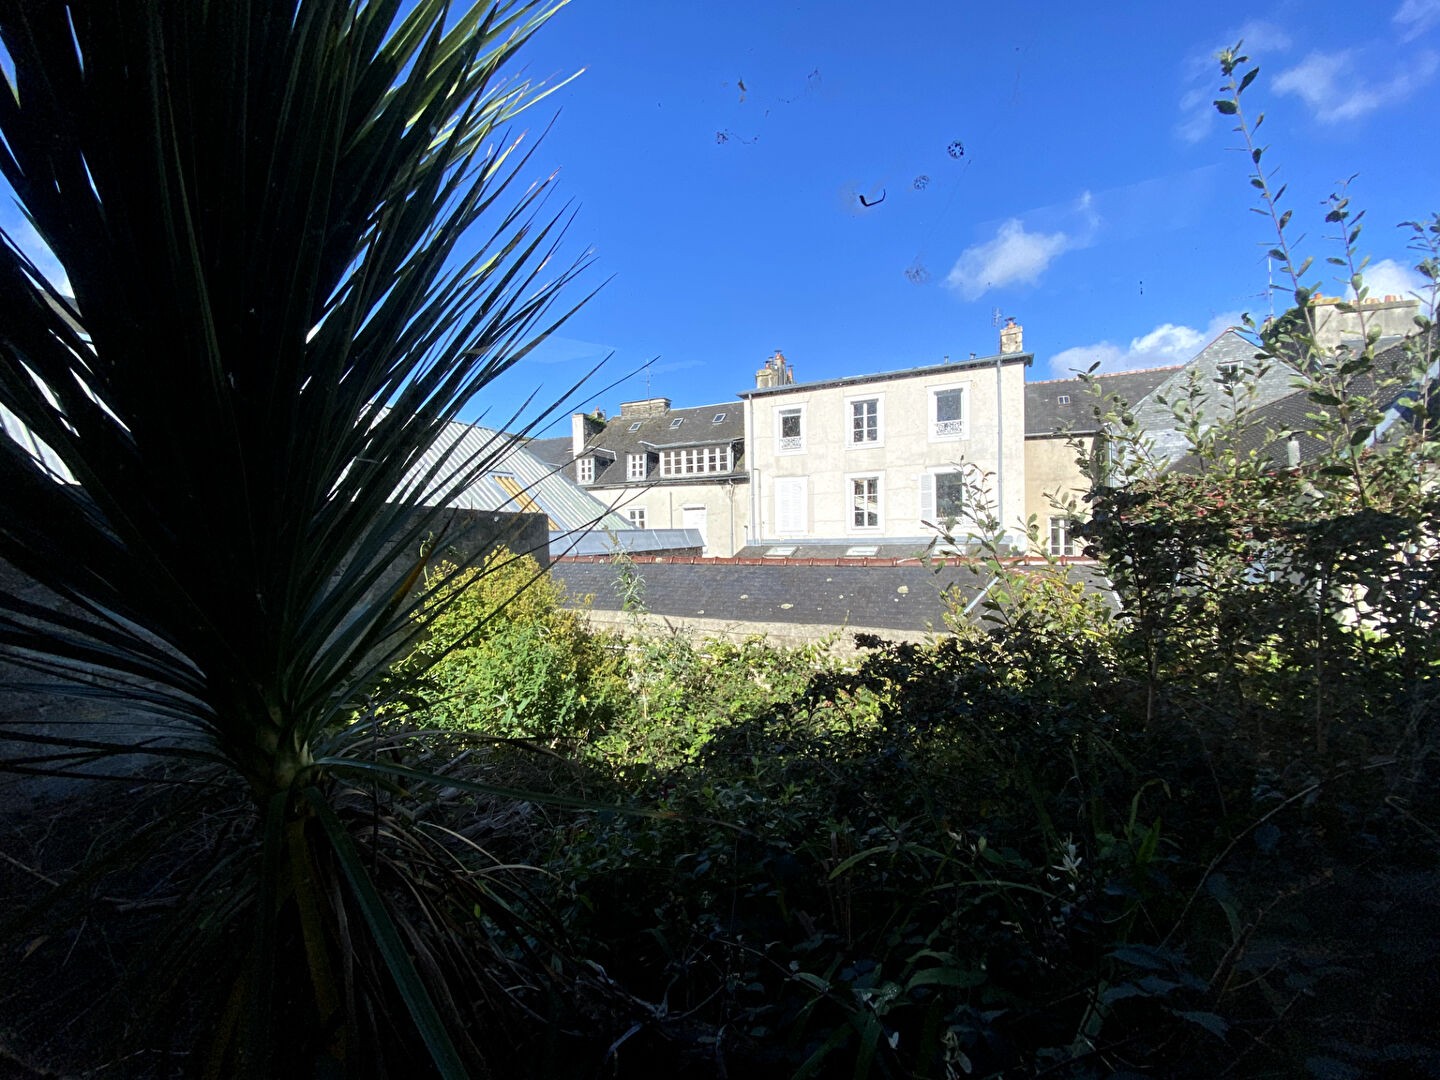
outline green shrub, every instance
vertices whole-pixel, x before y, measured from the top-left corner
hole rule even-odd
[[[491,553],[480,566],[461,571],[442,563],[435,572],[446,581],[420,615],[425,635],[396,671],[422,703],[422,721],[432,726],[504,738],[589,741],[607,729],[622,708],[626,694],[620,659],[610,638],[589,632],[580,613],[566,608],[564,588],[541,569],[531,556],[517,556],[502,547]]]

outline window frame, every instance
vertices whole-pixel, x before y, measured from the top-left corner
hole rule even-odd
[[[920,494],[918,519],[923,526],[943,526],[948,519],[958,523],[963,521],[966,502],[963,496],[964,486],[964,467],[956,465],[946,465],[927,469],[920,477]],[[956,477],[960,481],[962,495],[958,512],[954,514],[941,514],[939,503],[939,480],[941,476]],[[929,511],[927,515],[927,502]]]
[[[864,449],[883,447],[885,438],[884,419],[884,396],[879,393],[845,396],[845,444],[847,449]],[[866,440],[856,440],[856,407],[871,403],[874,405],[874,426],[875,438]]]
[[[660,451],[659,474],[662,479],[672,479],[693,476],[707,476],[724,475],[734,471],[735,459],[732,444],[714,444],[706,446],[684,447]]]
[[[596,458],[593,454],[577,459],[577,482],[581,484],[594,484],[596,480]]]
[[[777,406],[774,409],[774,424],[775,452],[777,456],[800,454],[805,453],[808,427],[806,403],[793,405]],[[784,420],[789,414],[798,417],[799,436],[788,437],[783,435]],[[785,438],[794,438],[798,440],[796,445],[786,447]]]
[[[1048,520],[1049,532],[1047,548],[1050,555],[1057,558],[1076,557],[1081,551],[1072,530],[1078,520],[1070,514],[1064,515],[1051,515]]]
[[[846,530],[847,534],[873,535],[883,531],[885,518],[884,513],[884,474],[880,472],[849,473],[845,474],[845,514]],[[873,514],[874,524],[857,524],[857,515],[862,512]],[[862,498],[873,499],[873,510],[861,510],[857,502]],[[873,483],[874,491],[863,495],[856,490],[860,483]]]
[[[637,529],[643,529],[647,528],[647,518],[646,507],[642,506],[633,506],[626,509],[626,517],[633,527]]]
[[[929,442],[961,441],[969,438],[969,419],[970,385],[966,383],[929,387],[927,397],[927,416],[926,429]],[[939,403],[941,396],[952,393],[960,395],[959,417],[955,420],[940,421],[939,416]],[[958,425],[954,431],[948,430],[942,433],[940,427],[941,423]]]
[[[648,478],[649,472],[649,453],[627,453],[627,465],[626,478],[630,481],[642,481]]]

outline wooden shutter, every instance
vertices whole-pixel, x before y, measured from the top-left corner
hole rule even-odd
[[[920,477],[920,519],[922,523],[934,523],[936,519],[936,478],[934,473],[923,473]]]
[[[806,478],[802,477],[776,478],[774,490],[776,529],[778,535],[798,535],[806,532]]]

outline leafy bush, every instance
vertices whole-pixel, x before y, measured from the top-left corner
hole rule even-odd
[[[498,547],[479,566],[463,569],[442,562],[433,572],[443,582],[417,616],[425,631],[409,656],[397,666],[397,673],[421,702],[421,719],[432,726],[497,737],[590,742],[610,726],[628,698],[614,641],[586,630],[579,612],[565,607],[564,589],[540,568],[536,560]]]

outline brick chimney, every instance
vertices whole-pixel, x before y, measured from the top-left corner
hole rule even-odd
[[[1007,317],[1005,325],[1000,329],[1000,354],[1010,354],[1023,352],[1023,327],[1017,324],[1014,317]]]
[[[794,372],[781,351],[777,350],[773,357],[767,359],[764,365],[756,373],[756,388],[765,388],[777,386],[790,385],[794,383]]]

